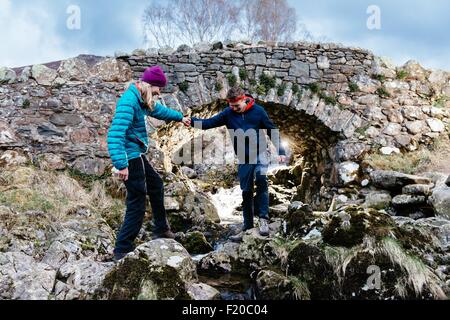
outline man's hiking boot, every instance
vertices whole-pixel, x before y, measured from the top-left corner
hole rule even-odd
[[[153,240],[158,239],[162,239],[166,238],[167,239],[175,239],[175,235],[171,230],[167,230],[166,232],[160,234],[156,234],[153,236]]]
[[[266,219],[260,218],[259,221],[259,232],[261,236],[269,236],[269,231],[268,220]]]

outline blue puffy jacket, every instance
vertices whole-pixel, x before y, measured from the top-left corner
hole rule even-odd
[[[146,125],[146,116],[150,116],[160,120],[170,121],[182,121],[184,115],[177,111],[164,107],[161,103],[157,102],[153,111],[151,111],[145,107],[141,95],[136,86],[133,83],[121,97],[117,103],[115,114],[107,136],[108,150],[115,169],[121,170],[128,167],[128,161],[132,159],[139,158],[142,154],[147,152],[148,146],[148,137]]]

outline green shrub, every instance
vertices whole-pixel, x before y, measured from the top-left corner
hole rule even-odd
[[[233,74],[228,74],[227,77],[228,82],[230,87],[234,87],[237,83],[237,77]]]
[[[248,76],[248,73],[246,69],[244,68],[240,68],[239,71],[239,76],[242,81],[243,81],[247,80]]]
[[[349,85],[350,92],[357,92],[359,91],[359,87],[356,83],[352,82],[350,82]]]
[[[185,94],[189,88],[189,83],[187,81],[183,81],[183,82],[179,84],[179,87],[180,91],[184,92]]]
[[[257,81],[254,79],[250,79],[249,82],[251,86],[256,86],[257,85]]]
[[[316,83],[311,83],[307,85],[308,89],[313,93],[315,94],[319,94],[321,91],[322,90],[319,84],[320,83],[314,82]]]
[[[408,77],[409,75],[407,71],[405,70],[401,70],[397,72],[397,79],[402,80]]]
[[[27,99],[25,99],[22,104],[22,107],[25,108],[29,108],[31,104],[29,100]]]
[[[387,88],[381,87],[377,89],[376,92],[379,96],[384,98],[389,97],[390,97],[390,93],[385,89]]]
[[[258,86],[257,84],[256,91],[258,95],[266,95],[267,91],[265,86],[261,84],[259,84]]]
[[[330,96],[326,96],[323,98],[326,104],[331,105],[336,105],[337,103],[337,99],[334,97]]]
[[[385,80],[385,76],[381,74],[373,74],[372,77],[372,79],[377,80],[381,82],[384,82]]]
[[[277,88],[277,95],[281,97],[282,96],[285,94],[287,86],[286,83],[284,83],[280,84]]]
[[[273,75],[273,77],[269,76],[264,73],[260,76],[260,84],[264,86],[266,90],[266,93],[269,89],[274,88],[275,88],[276,84],[276,79]]]
[[[221,82],[216,82],[215,86],[215,90],[217,91],[221,91],[223,88],[223,86]]]
[[[444,108],[446,104],[450,99],[448,96],[444,95],[441,95],[437,97],[433,103],[433,106],[439,108]]]

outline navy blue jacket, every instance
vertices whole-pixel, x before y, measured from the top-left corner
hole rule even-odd
[[[192,117],[191,126],[199,128],[201,123],[201,129],[205,130],[226,125],[229,130],[233,141],[234,150],[239,159],[240,163],[256,163],[255,160],[259,162],[260,158],[268,150],[263,146],[267,146],[266,135],[259,129],[267,129],[267,134],[274,144],[277,150],[279,155],[287,155],[280,142],[279,136],[275,139],[277,136],[273,130],[278,130],[263,107],[255,103],[251,108],[243,113],[238,113],[228,107],[220,113],[208,119],[201,119]],[[245,149],[241,151],[238,146],[243,144],[238,142],[245,138]],[[256,133],[254,136],[249,133],[252,131]],[[256,153],[258,159],[253,158]],[[256,143],[250,143],[253,139]],[[246,154],[244,159],[242,153]]]

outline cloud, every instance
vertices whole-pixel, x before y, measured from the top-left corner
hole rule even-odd
[[[429,2],[417,0],[350,0],[340,1],[318,0],[313,1],[301,0],[290,0],[291,4],[297,9],[298,14],[312,34],[318,37],[326,37],[327,41],[336,42],[368,49],[379,55],[387,56],[393,59],[397,64],[401,64],[410,59],[418,60],[422,64],[430,68],[439,68],[450,69],[450,31],[450,19],[447,18],[450,11],[450,1],[440,0]],[[367,29],[366,22],[369,16],[366,10],[371,4],[379,6],[381,13],[381,30],[371,31]]]
[[[141,16],[148,2],[140,0],[57,0],[24,0],[20,1],[0,0],[0,36],[2,47],[0,51],[0,64],[13,67],[64,59],[80,54],[113,55],[116,50],[129,51],[143,46],[143,38],[141,26]],[[378,55],[391,57],[398,65],[409,59],[414,59],[428,67],[450,69],[450,20],[447,16],[450,11],[450,0],[434,0],[430,2],[418,0],[345,0],[341,1],[323,0],[288,0],[297,10],[298,16],[316,39],[366,48]],[[371,31],[366,28],[367,15],[366,8],[372,4],[380,6],[382,17],[382,29],[378,31]],[[66,26],[67,15],[66,8],[72,4],[81,7],[81,30],[69,30]]]
[[[0,0],[0,37],[4,50],[0,50],[0,65],[4,65],[13,67],[56,60],[67,54],[61,49],[62,38],[58,37],[54,30],[54,24],[51,15],[42,8],[36,7],[32,10],[20,9],[15,8],[11,0]],[[46,23],[41,23],[46,20]]]

